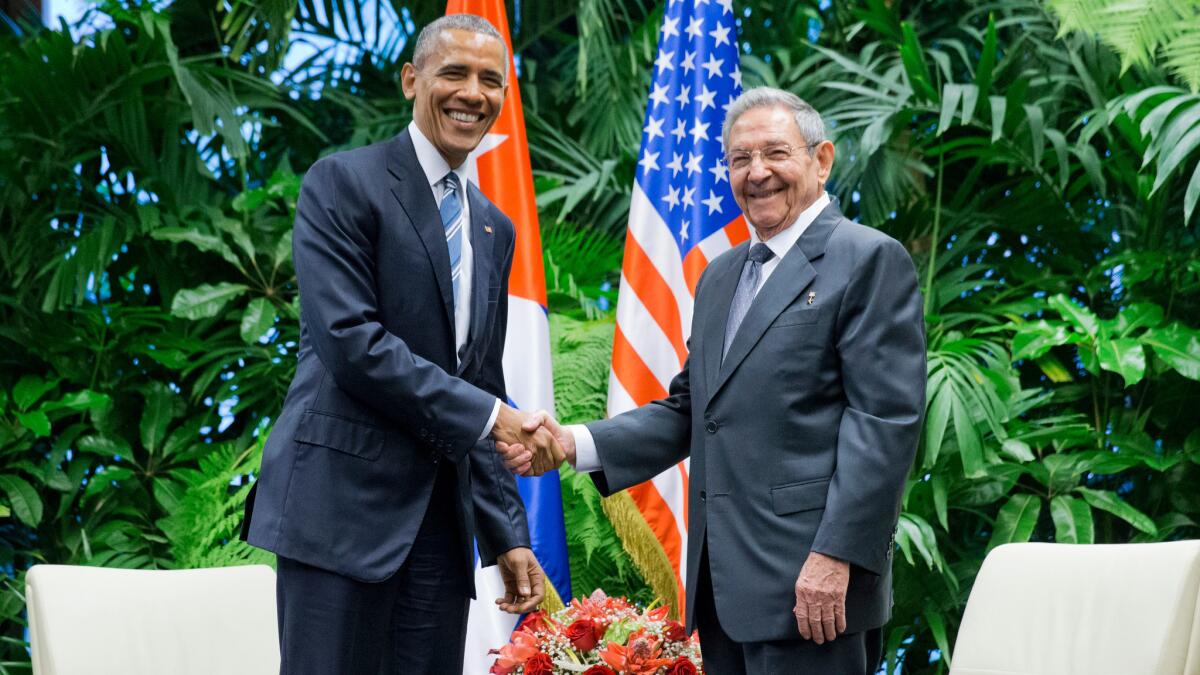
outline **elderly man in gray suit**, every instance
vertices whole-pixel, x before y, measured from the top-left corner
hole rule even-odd
[[[901,243],[877,231],[847,220],[823,190],[836,154],[817,111],[791,93],[764,88],[748,90],[731,105],[722,130],[731,187],[752,229],[750,240],[712,261],[697,284],[688,360],[671,384],[668,397],[611,419],[565,428],[543,413],[539,418],[559,439],[572,463],[607,494],[641,483],[690,455],[687,624],[698,629],[707,673],[757,673],[870,674],[879,666],[882,630],[891,610],[891,559],[903,485],[915,453],[924,406],[926,370],[922,304],[913,262]],[[521,445],[501,447],[510,469],[523,471],[530,457]]]

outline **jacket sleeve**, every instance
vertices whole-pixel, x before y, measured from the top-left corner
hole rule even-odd
[[[587,429],[593,438],[602,469],[590,475],[601,494],[607,496],[650,479],[689,456],[691,440],[692,410],[690,381],[691,343],[689,338],[687,357],[681,370],[671,381],[666,398],[660,399],[608,419],[587,424]],[[702,274],[696,285],[696,302],[700,303],[709,266]]]
[[[650,479],[686,458],[690,452],[691,407],[688,363],[690,356],[680,373],[675,376],[670,385],[668,396],[605,420],[590,423],[586,425],[594,440],[602,469],[590,475],[601,494],[607,496]]]
[[[301,309],[314,352],[341,389],[457,462],[474,446],[493,409],[494,397],[412,352],[401,338],[388,332],[380,322],[376,271],[377,257],[374,249],[379,225],[359,177],[349,164],[335,155],[316,162],[305,177],[297,206],[293,251],[300,291]]]
[[[517,547],[530,547],[531,543],[524,504],[518,490],[515,477],[507,469],[495,448],[495,442],[489,437],[475,443],[470,452],[471,494],[475,516],[477,541],[482,566],[493,565],[498,555]],[[507,400],[502,363],[507,323],[508,299],[508,284],[515,240],[511,238],[504,259],[495,322],[491,330],[492,338],[481,370],[481,386],[491,395],[503,401]]]
[[[903,489],[917,446],[925,400],[926,360],[922,303],[915,270],[908,252],[895,239],[874,240],[853,270],[837,318],[837,343],[846,405],[838,431],[836,466],[830,485],[826,506],[811,549],[881,574],[889,564]]]

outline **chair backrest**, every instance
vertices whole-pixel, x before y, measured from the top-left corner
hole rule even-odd
[[[970,595],[953,653],[951,675],[1200,675],[1200,540],[1167,543],[1115,545],[1013,544],[997,547],[987,556]]]
[[[37,565],[26,576],[26,597],[31,638],[34,675],[152,675],[214,675],[274,675],[279,672],[279,659],[274,570],[264,565],[208,569],[161,571],[111,569],[79,566]]]

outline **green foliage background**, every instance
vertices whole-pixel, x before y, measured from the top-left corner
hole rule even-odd
[[[895,616],[888,629],[889,671],[945,673],[961,610],[984,554],[999,543],[1030,540],[1088,543],[1167,540],[1200,536],[1200,276],[1195,209],[1200,197],[1200,100],[1195,69],[1195,2],[1170,0],[1145,16],[1109,2],[790,2],[738,1],[744,82],[792,89],[824,112],[839,149],[831,190],[851,215],[905,242],[923,278],[929,340],[928,419],[897,535]],[[27,671],[21,596],[24,570],[38,562],[157,568],[234,564],[268,559],[233,536],[262,440],[290,380],[299,333],[289,234],[301,174],[321,154],[390,137],[409,121],[396,76],[411,49],[409,34],[445,10],[442,2],[101,2],[87,18],[94,30],[0,22],[0,577],[0,672]],[[662,2],[571,0],[510,6],[545,241],[558,412],[567,422],[596,418],[603,410],[623,236]],[[564,470],[573,588],[648,597],[648,590],[612,532],[589,480]]]

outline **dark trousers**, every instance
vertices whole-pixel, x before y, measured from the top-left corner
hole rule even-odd
[[[381,583],[365,583],[280,556],[278,560],[277,599],[282,675],[368,675],[376,673],[394,675],[461,673],[469,602],[469,581],[459,541],[460,526],[455,512],[453,471],[440,469],[431,501],[410,554],[398,572]]]
[[[738,642],[731,639],[722,627],[716,613],[706,546],[702,553],[695,597],[695,617],[706,674],[714,675],[875,675],[880,665],[882,629],[878,628],[854,634],[841,634],[833,641],[818,645],[797,635],[796,639],[760,642]]]

